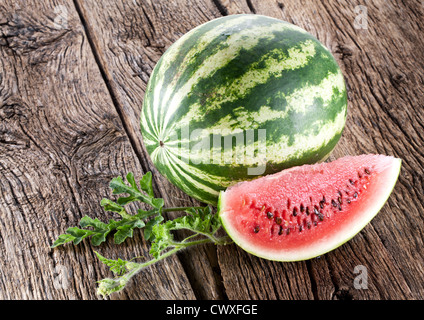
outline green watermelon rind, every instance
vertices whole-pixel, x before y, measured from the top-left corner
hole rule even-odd
[[[252,129],[267,129],[266,171],[262,175],[277,172],[292,166],[320,161],[330,153],[338,142],[343,131],[347,113],[347,92],[343,75],[331,52],[311,34],[296,26],[278,19],[259,15],[242,14],[219,18],[198,26],[179,39],[164,53],[151,74],[144,98],[140,122],[144,145],[154,165],[163,176],[190,196],[208,204],[216,205],[220,191],[238,182],[254,178],[248,175],[248,168],[256,167],[257,163],[246,162],[234,164],[196,163],[178,160],[177,149],[180,138],[172,135],[183,123],[190,122],[190,130],[219,128],[247,130]],[[194,159],[205,159],[209,149],[196,155]],[[198,141],[190,139],[188,146],[192,148]],[[261,76],[250,78],[256,70]],[[191,150],[184,145],[184,154]],[[235,36],[239,41],[230,40]]]
[[[299,251],[298,257],[287,258],[283,256],[279,257],[275,257],[275,255],[270,255],[262,249],[256,250],[246,245],[236,234],[230,224],[226,220],[224,216],[225,208],[225,191],[221,191],[219,196],[217,212],[223,228],[231,239],[241,248],[245,251],[253,255],[264,259],[276,261],[287,262],[302,261],[307,260],[321,256],[343,245],[364,229],[383,207],[390,196],[395,186],[399,176],[401,168],[402,160],[398,158],[394,158],[390,174],[387,175],[387,183],[385,188],[377,200],[375,205],[366,217],[353,226],[347,234],[341,240],[326,246],[326,248],[306,255]]]

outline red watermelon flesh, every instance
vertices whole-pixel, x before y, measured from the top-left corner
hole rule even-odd
[[[381,155],[362,155],[344,157],[332,162],[296,167],[250,181],[242,182],[220,193],[218,213],[225,229],[234,242],[247,251],[262,258],[279,261],[292,261],[303,260],[318,256],[336,248],[350,239],[365,227],[380,210],[390,195],[400,172],[401,160],[393,157]]]

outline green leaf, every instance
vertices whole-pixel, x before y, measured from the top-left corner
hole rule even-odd
[[[156,209],[151,210],[147,211],[140,209],[136,212],[138,212],[136,216],[139,219],[144,219],[158,214],[158,210]]]
[[[153,207],[157,208],[158,209],[162,208],[164,205],[164,200],[161,198],[154,198],[151,203]]]
[[[87,216],[85,216],[80,220],[79,224],[82,228],[91,227],[95,228],[96,229],[102,229],[106,228],[107,225],[99,220],[97,218],[93,219]]]
[[[198,232],[204,234],[213,234],[221,227],[221,223],[216,215],[213,215],[210,207],[206,207],[202,209],[198,209],[190,208],[185,211],[189,214],[188,215],[174,219],[172,223],[173,224],[168,227],[174,230],[183,229],[188,229],[194,232]]]
[[[54,248],[58,246],[62,245],[66,243],[71,242],[75,239],[75,237],[69,234],[62,234],[56,239],[51,247],[52,248]]]
[[[143,191],[147,193],[150,197],[154,197],[153,187],[152,186],[152,175],[150,171],[144,175],[140,181],[140,186]]]
[[[103,198],[100,203],[103,207],[105,211],[121,213],[124,209],[122,206],[116,203],[109,199],[105,198]]]
[[[109,224],[104,223],[97,219],[93,219],[87,216],[86,216],[81,219],[80,224],[81,228],[86,228],[91,227],[92,231],[87,233],[87,236],[91,235],[91,241],[94,246],[97,246],[106,241],[106,237],[115,227],[116,221],[112,220],[109,221]],[[82,232],[80,228],[78,232]],[[87,230],[82,230],[85,231]]]
[[[140,192],[135,181],[135,180],[134,176],[132,172],[129,172],[126,177],[127,181],[129,182],[133,189],[138,191],[139,192]]]
[[[113,178],[109,185],[112,190],[112,193],[117,195],[126,194],[128,196],[119,197],[116,202],[106,198],[103,198],[100,203],[105,211],[114,212],[118,213],[122,219],[118,221],[112,219],[105,223],[96,218],[93,219],[85,215],[79,223],[81,228],[74,227],[68,229],[65,235],[60,235],[58,239],[53,243],[52,248],[72,241],[75,245],[79,243],[86,237],[91,237],[91,241],[93,245],[97,246],[106,241],[108,234],[114,231],[114,242],[118,244],[122,243],[127,238],[133,236],[133,230],[136,228],[142,228],[146,227],[145,231],[146,239],[151,237],[151,230],[154,225],[161,222],[163,219],[161,212],[164,202],[162,198],[154,198],[152,183],[152,174],[149,172],[144,175],[140,181],[140,190],[137,185],[136,180],[132,172],[129,172],[126,176],[126,180],[128,184],[120,177]],[[138,201],[149,205],[154,209],[146,211],[139,208],[137,215],[131,215],[127,213],[124,206],[134,201]],[[143,220],[153,216],[156,217],[145,223]]]
[[[126,193],[130,195],[134,201],[138,200],[143,202],[147,201],[151,201],[150,197],[143,195],[138,189],[133,187],[134,186],[129,186],[125,183],[121,177],[118,177],[111,180],[110,185],[111,190],[112,188],[112,193],[115,194],[121,194]]]
[[[117,203],[120,205],[125,205],[129,203],[134,201],[138,201],[143,202],[158,209],[160,209],[164,204],[163,199],[159,198],[154,198],[154,195],[152,185],[152,175],[149,171],[143,176],[140,182],[140,186],[143,193],[139,190],[136,184],[135,179],[132,172],[127,174],[126,179],[130,185],[127,185],[121,177],[117,177],[112,180],[109,185],[112,190],[112,194],[127,194],[130,196],[118,198]]]
[[[119,259],[117,260],[108,259],[99,254],[97,251],[94,251],[100,261],[109,267],[112,272],[116,275],[122,275],[127,271],[126,266],[129,262],[124,260]]]
[[[60,235],[58,239],[54,243],[52,247],[64,244],[71,241],[76,245],[80,243],[85,237],[91,237],[91,242],[95,247],[106,241],[107,236],[110,232],[115,231],[114,240],[115,244],[120,244],[128,238],[133,236],[133,230],[136,228],[143,228],[145,224],[141,219],[130,218],[132,219],[123,218],[119,221],[111,219],[108,223],[104,223],[97,219],[93,219],[85,215],[80,221],[80,225],[83,229],[76,227],[68,228],[65,235]]]
[[[150,251],[150,253],[153,257],[157,259],[163,251],[170,247],[172,247],[174,238],[170,231],[172,230],[168,227],[170,226],[172,221],[168,221],[167,223],[161,224],[155,224],[152,228],[152,233],[154,236]]]
[[[77,227],[70,227],[72,228],[68,228],[66,232],[67,233],[73,237],[73,243],[76,245],[80,243],[83,239],[96,233],[90,230],[84,230],[80,229]]]
[[[142,228],[146,225],[143,221],[139,220],[131,220],[129,221],[125,221],[120,223],[120,224],[117,228],[118,231],[114,234],[114,243],[119,244],[126,240],[125,239],[129,237],[132,238],[133,234],[133,230],[136,228]]]
[[[158,215],[146,223],[144,230],[144,238],[147,240],[152,240],[153,236],[153,230],[152,230],[154,226],[160,223],[164,220],[163,216],[159,215]]]
[[[100,280],[102,281],[98,281],[99,285],[97,290],[97,294],[101,295],[104,297],[108,296],[115,292],[122,290],[125,286],[128,280],[122,278],[112,279],[107,278],[105,279]]]

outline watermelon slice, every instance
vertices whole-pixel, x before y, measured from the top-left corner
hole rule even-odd
[[[218,208],[218,214],[226,231],[233,241],[246,251],[263,258],[279,261],[294,261],[310,259],[332,250],[349,240],[365,227],[384,205],[395,185],[400,171],[401,160],[393,157],[381,155],[362,155],[344,157],[332,162],[296,167],[250,181],[242,182],[220,193]]]

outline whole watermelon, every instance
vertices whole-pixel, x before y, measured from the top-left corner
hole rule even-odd
[[[180,38],[165,52],[153,70],[145,94],[141,116],[141,128],[144,144],[154,164],[160,173],[187,194],[205,203],[216,204],[220,191],[238,182],[252,179],[260,175],[273,173],[292,166],[324,161],[338,142],[345,124],[347,108],[347,94],[343,75],[331,53],[315,37],[298,27],[280,20],[260,15],[232,15],[213,20],[197,27]]]

